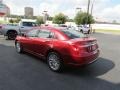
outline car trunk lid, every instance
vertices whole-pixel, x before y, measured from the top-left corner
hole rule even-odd
[[[74,45],[87,52],[91,52],[96,50],[98,48],[97,41],[95,38],[87,37],[86,38],[72,39],[70,41],[71,44]]]

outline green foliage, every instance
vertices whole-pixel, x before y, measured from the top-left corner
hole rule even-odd
[[[19,23],[21,20],[21,18],[19,17],[13,21],[16,23]]]
[[[72,19],[67,19],[68,22],[74,22],[74,20]]]
[[[53,23],[58,24],[65,24],[65,23],[67,20],[67,18],[64,14],[60,13],[53,18]]]
[[[52,21],[53,19],[54,18],[50,16],[49,15],[48,20]]]
[[[10,18],[18,18],[20,16],[16,15],[10,15]]]
[[[37,18],[37,22],[39,25],[44,24],[43,18],[44,17],[40,16],[38,17]]]
[[[13,23],[12,24],[15,22],[13,21],[15,20],[11,19],[10,18],[9,23]]]
[[[15,19],[10,19],[9,22],[10,23],[14,24],[12,23],[18,23],[22,20],[20,19],[22,18],[18,17]]]
[[[0,20],[0,24],[8,24],[8,22],[4,20]]]
[[[75,17],[75,19],[74,19],[76,24],[78,25],[83,24],[91,24],[95,22],[92,15],[88,14],[84,12],[78,12]]]

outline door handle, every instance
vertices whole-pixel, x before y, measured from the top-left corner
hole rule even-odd
[[[42,41],[45,42],[49,42],[49,40],[44,40],[46,41]]]

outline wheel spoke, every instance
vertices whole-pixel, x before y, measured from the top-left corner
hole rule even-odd
[[[55,70],[59,69],[60,65],[59,59],[56,55],[52,54],[49,56],[49,64],[51,69]]]
[[[19,53],[21,49],[21,48],[19,43],[17,41],[16,46],[16,48]]]

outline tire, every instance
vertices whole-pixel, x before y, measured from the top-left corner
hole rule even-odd
[[[81,33],[83,33],[83,30],[80,30]]]
[[[22,53],[23,52],[23,48],[22,48],[20,43],[17,41],[15,45],[16,50],[18,53]]]
[[[17,35],[18,34],[14,31],[9,31],[7,34],[7,35],[6,39],[11,40],[15,40],[15,39]]]
[[[55,72],[62,72],[63,71],[63,67],[64,67],[63,63],[59,55],[60,54],[58,54],[55,52],[50,52],[47,57],[47,62],[50,69]]]
[[[89,29],[88,34],[90,34],[90,30]]]

